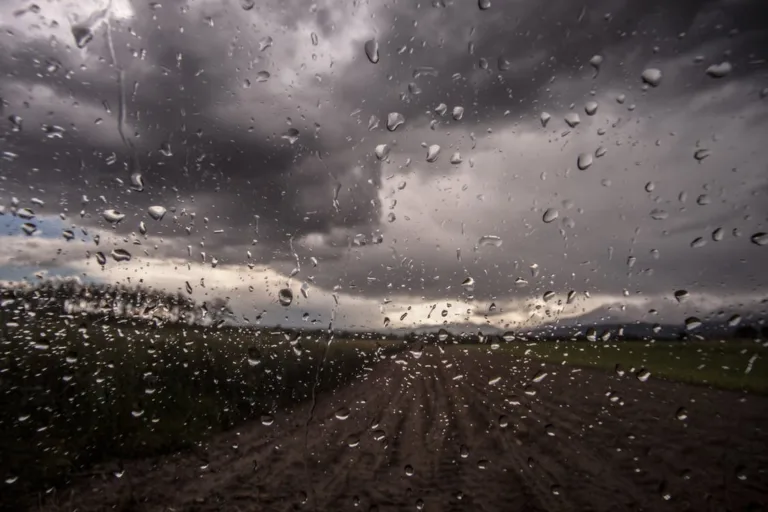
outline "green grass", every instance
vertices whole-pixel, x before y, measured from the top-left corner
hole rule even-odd
[[[8,325],[19,317],[0,310],[0,467],[0,484],[3,496],[0,507],[19,508],[22,502],[52,486],[63,485],[73,477],[102,462],[166,454],[195,446],[215,433],[309,399],[316,381],[318,364],[325,358],[315,392],[324,392],[358,379],[379,357],[399,348],[397,344],[383,342],[379,348],[371,341],[334,340],[326,354],[327,336],[318,332],[304,335],[230,328],[219,329],[173,325],[158,328],[145,324],[118,323],[104,324],[83,318],[64,320],[57,315],[43,313],[32,319],[26,317],[18,326]]]
[[[651,372],[652,377],[660,377],[670,380],[711,386],[724,389],[739,390],[768,394],[768,348],[762,343],[746,340],[718,341],[655,342],[625,341],[609,343],[571,342],[508,343],[502,346],[504,350],[521,357],[526,356],[553,362],[615,371],[617,363],[625,371],[645,369]],[[745,372],[751,360],[755,355],[750,372]]]

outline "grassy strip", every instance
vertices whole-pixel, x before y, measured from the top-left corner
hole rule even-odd
[[[627,341],[608,343],[567,342],[511,343],[503,345],[503,349],[520,357],[527,356],[553,362],[614,371],[619,364],[625,371],[646,369],[654,376],[676,381],[712,386],[723,389],[741,390],[764,394],[768,394],[768,347],[754,341],[735,340],[724,342],[653,342]]]
[[[0,479],[4,497],[0,507],[18,507],[22,498],[61,484],[99,462],[114,461],[119,472],[119,460],[165,454],[194,446],[213,434],[306,400],[311,395],[318,365],[325,355],[327,340],[316,333],[304,336],[249,330],[172,326],[157,328],[146,325],[65,322],[57,318],[37,318],[14,327],[0,311],[0,437],[0,458],[3,462]],[[373,342],[335,340],[329,348],[316,392],[324,392],[355,380],[382,354],[398,348],[393,345],[378,349]]]

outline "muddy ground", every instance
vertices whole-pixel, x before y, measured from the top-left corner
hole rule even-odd
[[[269,426],[257,421],[212,439],[204,448],[163,458],[125,463],[122,473],[114,464],[57,494],[42,510],[229,511],[345,510],[504,511],[574,511],[663,510],[732,511],[768,509],[768,398],[650,379],[643,383],[630,373],[623,375],[527,361],[481,349],[431,347],[418,359],[409,351],[378,364],[359,382],[330,394],[318,396],[313,410],[311,403],[277,415]]]

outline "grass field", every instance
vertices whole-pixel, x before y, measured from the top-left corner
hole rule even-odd
[[[714,341],[656,342],[627,341],[608,343],[569,342],[510,343],[502,345],[503,349],[522,357],[526,356],[553,362],[588,367],[593,367],[611,371],[621,370],[637,373],[642,369],[649,371],[653,377],[735,390],[743,390],[764,394],[768,393],[768,348],[764,343],[748,340],[732,340],[721,342]]]
[[[219,329],[176,325],[157,328],[144,323],[97,323],[82,318],[66,321],[56,317],[27,320],[16,326],[7,312],[0,312],[0,446],[2,501],[0,508],[12,507],[20,498],[43,493],[102,462],[124,459],[160,455],[194,446],[214,434],[256,417],[267,421],[272,412],[309,399],[315,386],[318,393],[346,384],[361,376],[376,359],[398,348],[397,343],[333,340],[326,354],[327,336],[316,332],[310,335],[226,328]],[[318,364],[325,362],[318,376]]]

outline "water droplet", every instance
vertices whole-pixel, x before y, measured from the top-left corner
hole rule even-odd
[[[499,71],[506,71],[510,69],[511,68],[511,64],[508,59],[507,59],[503,56],[499,56],[497,60],[497,66]]]
[[[106,255],[102,252],[101,253],[100,251],[95,254],[96,258],[98,264],[103,266],[107,264],[107,259]]]
[[[590,101],[586,103],[585,107],[585,111],[587,115],[592,116],[597,112],[598,106],[597,102],[594,101]]]
[[[578,155],[577,162],[577,167],[581,170],[585,170],[591,166],[593,162],[593,157],[591,153],[582,153]]]
[[[707,240],[702,237],[697,237],[690,244],[691,248],[700,248],[705,246],[706,245],[706,241]]]
[[[716,242],[722,241],[724,237],[724,230],[721,228],[716,228],[712,233],[712,240]]]
[[[655,220],[664,220],[668,218],[669,216],[668,212],[664,210],[660,209],[653,209],[650,213],[650,217]]]
[[[460,152],[457,151],[452,154],[450,158],[450,163],[454,165],[456,165],[461,164],[463,160],[462,159]]]
[[[439,145],[435,144],[428,146],[428,151],[427,155],[426,160],[431,163],[436,161],[439,155],[441,149]]]
[[[556,434],[555,428],[554,425],[550,424],[546,424],[548,425],[545,425],[545,431],[548,436],[554,437]]]
[[[387,216],[387,221],[390,223],[394,222],[396,220],[396,216],[393,212],[389,212]]]
[[[572,290],[568,292],[567,297],[567,304],[570,304],[575,300],[576,296],[576,292],[573,290]]]
[[[646,382],[649,378],[651,374],[648,370],[644,369],[640,369],[636,374],[636,378],[641,382]]]
[[[478,246],[484,247],[486,246],[501,247],[503,240],[499,236],[491,235],[486,235],[480,237],[478,241]]]
[[[27,208],[19,208],[16,212],[16,216],[24,220],[30,220],[34,218],[35,216],[34,212],[31,209]]]
[[[112,224],[117,224],[125,218],[125,215],[121,213],[114,209],[108,209],[103,212],[103,218],[108,222]]]
[[[657,87],[660,83],[662,78],[662,74],[660,70],[655,68],[649,68],[642,71],[641,78],[643,82],[653,87]]]
[[[468,458],[470,453],[469,448],[465,445],[462,444],[460,447],[460,457],[464,459]]]
[[[273,43],[273,38],[272,40],[271,36],[266,36],[259,41],[259,51],[262,52],[271,47]]]
[[[261,423],[265,426],[271,426],[274,422],[274,418],[272,415],[267,414],[263,415],[262,415],[260,419]]]
[[[49,125],[45,124],[41,127],[45,133],[47,138],[55,139],[59,139],[63,138],[63,134],[67,131],[63,127],[55,125]]]
[[[286,307],[291,305],[293,299],[293,295],[292,291],[288,288],[284,288],[278,291],[278,300],[281,305]]]
[[[548,123],[551,118],[550,114],[546,112],[542,112],[540,117],[540,121],[542,125],[542,127],[546,127]]]
[[[271,76],[269,72],[265,70],[258,71],[255,77],[255,81],[258,83],[262,83],[267,82],[270,78]]]
[[[491,6],[491,1],[489,0],[478,0],[478,6],[480,10],[486,10],[490,8]]]
[[[699,162],[710,156],[710,151],[707,149],[699,149],[694,152],[694,158]]]
[[[138,173],[133,173],[130,178],[132,189],[141,193],[144,189],[144,184],[142,175]]]
[[[697,329],[702,326],[702,321],[696,317],[689,317],[685,319],[685,326],[688,331],[692,331]]]
[[[502,339],[507,342],[510,342],[515,340],[515,336],[514,332],[510,331],[506,331],[502,336]]]
[[[579,123],[580,125],[580,117],[577,113],[573,112],[571,112],[566,115],[564,119],[566,123],[570,128],[575,128]]]
[[[37,230],[37,226],[35,224],[31,223],[23,223],[21,227],[22,231],[28,236],[32,236]]]
[[[253,367],[261,364],[262,360],[262,356],[260,351],[255,347],[249,347],[247,355],[247,361],[249,365]]]
[[[726,76],[732,72],[732,66],[729,62],[725,61],[724,62],[717,64],[710,65],[706,70],[707,75],[713,78],[722,78]]]
[[[115,249],[111,251],[111,255],[114,260],[118,262],[130,261],[132,259],[132,255],[128,251],[124,249]]]
[[[555,292],[553,291],[546,291],[543,295],[543,299],[546,303],[547,302],[551,300],[555,297]]]
[[[674,292],[674,296],[678,303],[681,303],[687,300],[690,296],[688,291],[686,290],[681,289]]]
[[[448,339],[449,335],[448,331],[444,329],[441,328],[438,332],[438,340],[442,342],[446,341]]]
[[[595,152],[595,156],[596,158],[600,158],[606,154],[607,150],[605,147],[601,146],[597,148]]]
[[[675,416],[678,420],[683,421],[687,419],[688,418],[688,414],[687,410],[683,407],[681,407],[676,411]]]
[[[381,144],[376,146],[375,150],[375,154],[378,159],[381,160],[385,159],[388,155],[390,151],[390,147],[386,144]]]
[[[8,118],[11,124],[12,130],[14,132],[18,132],[22,130],[22,119],[20,116],[16,115],[10,115]]]
[[[81,49],[85,47],[93,38],[94,35],[91,27],[85,24],[77,24],[72,26],[71,31],[77,47]]]
[[[764,246],[768,245],[768,234],[764,232],[759,232],[752,235],[750,239],[753,244],[760,246]]]
[[[161,206],[152,206],[148,208],[148,213],[151,218],[157,221],[162,220],[167,211],[165,207]]]
[[[335,413],[335,417],[338,419],[343,421],[349,418],[350,414],[350,410],[346,407],[340,407]]]
[[[544,213],[542,218],[543,222],[547,223],[551,223],[552,222],[558,218],[559,214],[558,210],[554,208],[548,208]]]
[[[286,140],[292,145],[298,140],[299,136],[299,130],[296,130],[298,129],[292,127],[287,130],[281,137],[281,138]]]
[[[444,103],[440,103],[435,109],[435,113],[436,113],[441,116],[444,116],[447,112],[448,106]]]
[[[622,104],[624,103],[626,99],[626,95],[622,93],[623,94],[619,94],[616,98],[617,103]]]
[[[509,424],[509,418],[505,415],[501,415],[498,420],[498,424],[500,428],[507,428]]]
[[[589,63],[596,71],[599,71],[600,67],[603,63],[604,59],[602,55],[598,54],[594,55],[590,58]]]
[[[255,0],[240,0],[240,4],[243,10],[248,11],[252,10],[255,5]]]
[[[470,288],[474,287],[475,283],[475,280],[471,277],[467,277],[461,284],[462,287],[466,288]]]
[[[478,459],[477,465],[478,469],[485,470],[489,465],[490,464],[488,460],[486,459],[480,459],[479,461]]]
[[[406,465],[404,469],[406,476],[413,476],[414,472],[414,470],[413,466],[409,465]]]
[[[543,381],[548,375],[548,373],[543,371],[544,370],[539,370],[532,379],[533,384],[534,383],[539,383]]]
[[[394,131],[405,122],[405,117],[400,113],[396,112],[388,113],[387,124],[387,129],[390,131]]]
[[[67,229],[62,231],[62,235],[65,240],[69,241],[75,238],[75,236],[74,231]]]
[[[368,59],[371,63],[375,64],[379,62],[379,45],[377,40],[372,39],[365,42],[364,47],[365,52]]]
[[[170,143],[166,141],[161,143],[160,148],[159,150],[162,155],[166,157],[171,157],[172,155],[172,151]]]
[[[462,119],[464,114],[464,108],[461,106],[455,106],[452,111],[452,116],[454,120],[458,121]]]
[[[314,32],[312,32],[311,35],[311,41],[313,46],[317,46],[319,44],[318,35]]]

